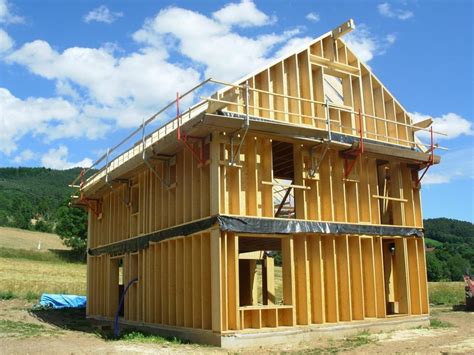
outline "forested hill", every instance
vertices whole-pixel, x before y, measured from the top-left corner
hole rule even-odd
[[[73,191],[68,186],[80,172],[81,168],[75,168],[67,170],[56,170],[44,168],[23,168],[0,168],[0,225],[16,227],[26,229],[32,227],[30,223],[31,219],[38,219],[44,221],[36,228],[48,230],[54,225],[56,212],[60,205],[65,203]]]
[[[463,273],[467,270],[474,275],[474,224],[468,222],[445,218],[424,219],[425,235],[425,241],[427,245],[435,248],[434,251],[427,253],[428,280],[432,281],[449,280],[455,281],[462,280]]]

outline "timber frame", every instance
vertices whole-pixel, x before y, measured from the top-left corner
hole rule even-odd
[[[89,209],[87,288],[87,316],[111,321],[117,314],[122,324],[153,327],[160,331],[196,341],[225,345],[224,339],[240,334],[269,332],[363,322],[379,322],[421,319],[429,314],[419,172],[441,161],[434,153],[435,143],[424,144],[415,137],[416,130],[429,130],[429,124],[413,124],[408,113],[364,63],[360,61],[340,37],[355,27],[351,20],[313,41],[303,48],[232,84],[209,79],[177,98],[104,155],[92,166],[99,169],[77,186],[84,174],[72,183],[80,189],[76,203]],[[178,108],[175,119],[147,134],[146,129],[153,120],[205,85],[222,86],[220,90],[181,113]],[[120,151],[112,160],[112,153],[136,134],[142,138],[129,149]],[[137,278],[126,294],[123,310],[118,309],[123,287]]]

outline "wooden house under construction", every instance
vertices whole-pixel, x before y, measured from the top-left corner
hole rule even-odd
[[[420,190],[420,181],[430,166],[439,162],[433,142],[424,145],[414,136],[417,131],[430,130],[431,119],[414,124],[406,110],[341,38],[355,27],[351,20],[298,50],[232,84],[209,79],[182,95],[144,123],[94,164],[93,174],[85,173],[74,182],[81,190],[74,203],[89,209],[87,281],[87,315],[92,318],[112,321],[116,316],[120,325],[148,327],[162,333],[228,347],[268,342],[289,341],[339,327],[359,329],[426,322],[429,311]],[[216,92],[181,113],[178,107],[189,98],[195,98],[204,86]],[[158,129],[152,123],[172,110],[176,117]],[[125,143],[132,139],[138,141],[131,147]]]

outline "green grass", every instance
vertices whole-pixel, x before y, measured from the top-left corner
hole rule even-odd
[[[24,258],[6,257],[0,256],[0,298],[5,299],[17,298],[32,301],[37,301],[42,293],[59,293],[84,295],[86,291],[86,265],[81,263],[72,263],[66,262],[33,260]]]
[[[425,241],[425,245],[428,247],[439,247],[443,245],[443,243],[439,241],[431,239],[425,237],[424,239]]]
[[[8,300],[18,298],[18,296],[10,290],[3,290],[1,291],[0,292],[0,300]]]
[[[42,325],[18,321],[4,320],[0,320],[0,337],[5,336],[12,337],[17,336],[21,337],[32,336],[36,336],[49,331]]]
[[[159,336],[151,334],[141,332],[137,331],[132,331],[128,332],[124,332],[117,340],[120,340],[134,342],[164,344],[181,344],[186,343],[179,339],[174,337],[170,338],[166,338]]]
[[[430,328],[438,329],[439,328],[448,328],[454,326],[450,323],[446,322],[440,320],[436,318],[431,318],[430,321]]]
[[[34,261],[41,261],[53,263],[63,263],[67,262],[72,263],[83,263],[82,256],[69,250],[59,250],[43,252],[34,251],[34,250],[19,249],[0,247],[0,258],[18,259],[22,259]]]
[[[328,343],[330,344],[327,347],[307,349],[298,353],[317,354],[336,354],[343,351],[348,351],[353,350],[361,346],[375,343],[375,341],[368,331],[363,331],[353,336],[347,337],[342,340],[335,341],[330,339]]]
[[[442,305],[451,306],[465,303],[464,284],[463,282],[429,282],[429,300],[430,304],[435,305]]]

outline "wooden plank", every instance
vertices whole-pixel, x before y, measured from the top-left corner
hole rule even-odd
[[[192,237],[184,237],[184,313],[184,327],[193,327],[193,269],[193,242]]]
[[[201,255],[202,265],[201,269],[202,275],[201,274],[202,286],[202,329],[212,329],[212,311],[211,306],[212,302],[211,283],[211,263],[212,263],[210,246],[211,244],[211,238],[209,233],[204,233],[202,237],[201,244]]]
[[[161,316],[163,324],[169,324],[169,274],[168,250],[169,241],[161,242],[161,285],[162,303],[161,308],[162,312],[162,316]]]
[[[365,316],[364,311],[364,297],[363,274],[362,263],[361,242],[359,236],[349,236],[348,241],[349,249],[350,271],[351,306],[352,310],[352,320],[363,320]]]
[[[302,234],[294,236],[294,252],[295,274],[295,291],[297,296],[295,300],[296,302],[296,325],[307,325],[311,323],[311,306],[308,281],[309,277],[307,250],[306,247],[306,235],[300,235]]]
[[[418,258],[417,243],[415,237],[411,237],[406,239],[407,248],[408,268],[408,273],[410,294],[411,314],[419,315],[422,311],[420,292],[419,267]]]
[[[348,238],[345,234],[335,237],[337,272],[337,286],[338,298],[339,320],[342,321],[348,321],[352,320],[352,309],[351,274],[349,258],[348,242]]]
[[[426,261],[425,244],[423,239],[416,239],[417,243],[418,263],[418,267],[420,287],[421,312],[423,314],[429,314],[428,284],[427,279]]]
[[[361,238],[361,245],[363,276],[364,298],[364,313],[366,318],[375,318],[377,315],[377,305],[376,296],[375,275],[374,250],[373,242],[371,238]]]
[[[283,293],[283,304],[288,305],[293,305],[292,313],[285,313],[283,318],[284,324],[289,325],[296,325],[296,310],[294,306],[296,297],[295,284],[294,254],[293,251],[293,236],[291,235],[282,239],[282,271]]]
[[[154,245],[154,252],[155,256],[154,261],[154,265],[155,289],[155,323],[162,324],[162,305],[161,301],[162,297],[161,278],[162,278],[161,267],[161,244],[159,243]]]
[[[397,297],[399,304],[399,310],[401,314],[411,314],[411,306],[409,302],[410,298],[410,293],[408,279],[408,265],[406,243],[406,238],[400,238],[395,240],[395,262],[397,282]]]
[[[337,288],[338,283],[337,276],[335,237],[330,235],[321,236],[324,253],[324,271],[325,293],[325,316],[326,322],[330,323],[339,322],[339,304]]]
[[[317,235],[308,235],[308,254],[310,262],[310,273],[311,317],[311,323],[321,324],[325,322],[325,291],[323,263],[323,252],[321,242],[321,236]]]
[[[382,237],[373,237],[374,264],[375,278],[376,297],[377,313],[377,318],[382,318],[386,317],[387,311],[386,312],[385,282],[383,268],[383,260]]]
[[[222,298],[222,285],[221,276],[222,272],[221,263],[221,235],[219,229],[213,229],[210,233],[210,260],[212,260],[211,265],[211,278],[212,320],[212,328],[213,332],[222,332],[222,310],[221,306]]]
[[[175,274],[176,282],[176,296],[175,294],[176,302],[176,326],[184,326],[184,296],[185,292],[184,287],[184,274],[185,260],[184,243],[185,237],[181,237],[176,239],[176,276]]]
[[[202,328],[202,293],[201,286],[202,288],[201,269],[202,264],[201,253],[201,234],[197,234],[192,236],[192,306],[192,319],[193,321],[192,326],[195,328]]]
[[[227,233],[226,237],[227,241],[226,260],[227,278],[227,285],[228,327],[229,330],[236,330],[240,328],[239,322],[240,322],[238,309],[239,305],[239,288],[238,265],[238,237],[232,233]]]

